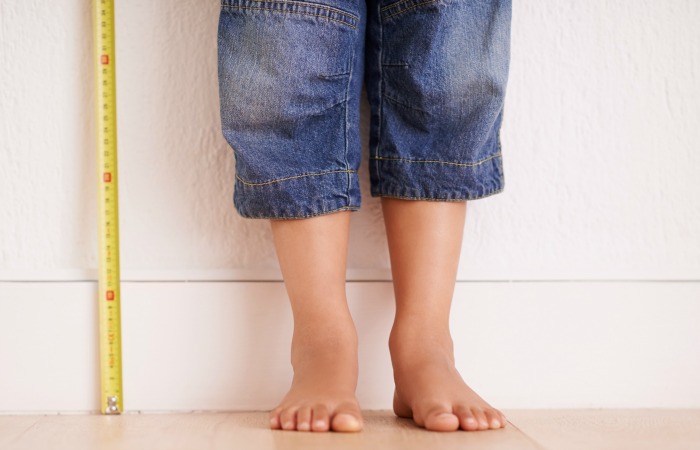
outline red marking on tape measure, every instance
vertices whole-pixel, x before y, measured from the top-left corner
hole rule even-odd
[[[109,290],[109,291],[106,292],[106,298],[109,302],[110,301],[114,300],[114,291]]]
[[[104,65],[109,64],[109,55],[105,54],[104,54],[102,55],[101,56],[101,63]]]
[[[111,182],[111,173],[109,172],[105,172],[103,176],[104,183],[105,182]]]

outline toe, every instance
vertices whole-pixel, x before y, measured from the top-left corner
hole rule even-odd
[[[328,410],[325,405],[317,405],[312,408],[311,431],[329,431],[329,414]]]
[[[296,409],[292,408],[285,408],[280,414],[280,420],[281,426],[283,430],[294,430],[296,427]]]
[[[503,413],[497,410],[499,416],[501,420],[502,427],[504,427],[506,426],[508,421]]]
[[[468,431],[474,431],[478,430],[478,422],[472,413],[469,407],[465,405],[461,405],[455,408],[455,413],[459,420],[460,426],[463,430]]]
[[[423,415],[424,419],[424,426],[427,430],[438,431],[456,431],[459,427],[459,418],[444,406],[440,405],[429,409],[425,415]]]
[[[495,411],[491,409],[488,409],[484,411],[484,413],[490,429],[496,429],[501,427],[500,417],[498,415]]]
[[[362,430],[362,420],[358,405],[347,403],[339,406],[336,410],[331,423],[331,430],[342,432],[356,432]]]
[[[481,408],[471,408],[472,414],[476,419],[478,423],[478,430],[485,430],[489,429],[489,423],[487,418],[484,412]]]
[[[280,416],[281,409],[280,408],[276,408],[270,412],[269,421],[270,419],[270,425],[271,429],[280,429],[281,427]]]
[[[296,429],[300,431],[311,431],[311,421],[312,411],[310,407],[302,407],[297,411],[296,420]]]

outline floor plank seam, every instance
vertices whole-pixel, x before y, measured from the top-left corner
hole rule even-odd
[[[19,441],[24,435],[41,422],[42,418],[39,418],[31,425],[24,430],[11,441],[7,444],[8,446],[14,443],[19,443]]]
[[[520,428],[514,424],[509,420],[507,420],[507,423],[511,426],[512,426],[523,436],[527,439],[534,444],[534,446],[540,450],[551,450],[543,445],[528,434],[526,433]]]

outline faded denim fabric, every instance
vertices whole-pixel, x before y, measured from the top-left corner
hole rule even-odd
[[[364,85],[370,105],[369,170],[372,196],[441,201],[465,201],[486,197],[503,191],[504,179],[500,135],[510,56],[511,0],[323,0],[319,1],[277,0],[222,0],[218,32],[218,70],[222,133],[234,152],[236,174],[233,203],[240,216],[251,218],[288,219],[316,216],[342,210],[359,210],[361,203],[359,169],[362,149],[359,125],[361,91]]]

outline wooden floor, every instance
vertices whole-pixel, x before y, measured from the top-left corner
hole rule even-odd
[[[700,450],[700,410],[503,410],[510,422],[504,429],[479,432],[462,432],[446,433],[428,432],[413,425],[411,421],[396,418],[390,411],[365,411],[366,426],[364,432],[351,434],[274,431],[268,429],[267,413],[260,413],[124,414],[117,416],[89,415],[31,415],[0,416],[0,450],[39,449],[61,450],[104,449],[154,450],[259,449],[304,449],[341,450],[348,449],[407,450],[498,449],[521,450],[537,449],[568,450],[631,449],[638,450],[653,449]]]

